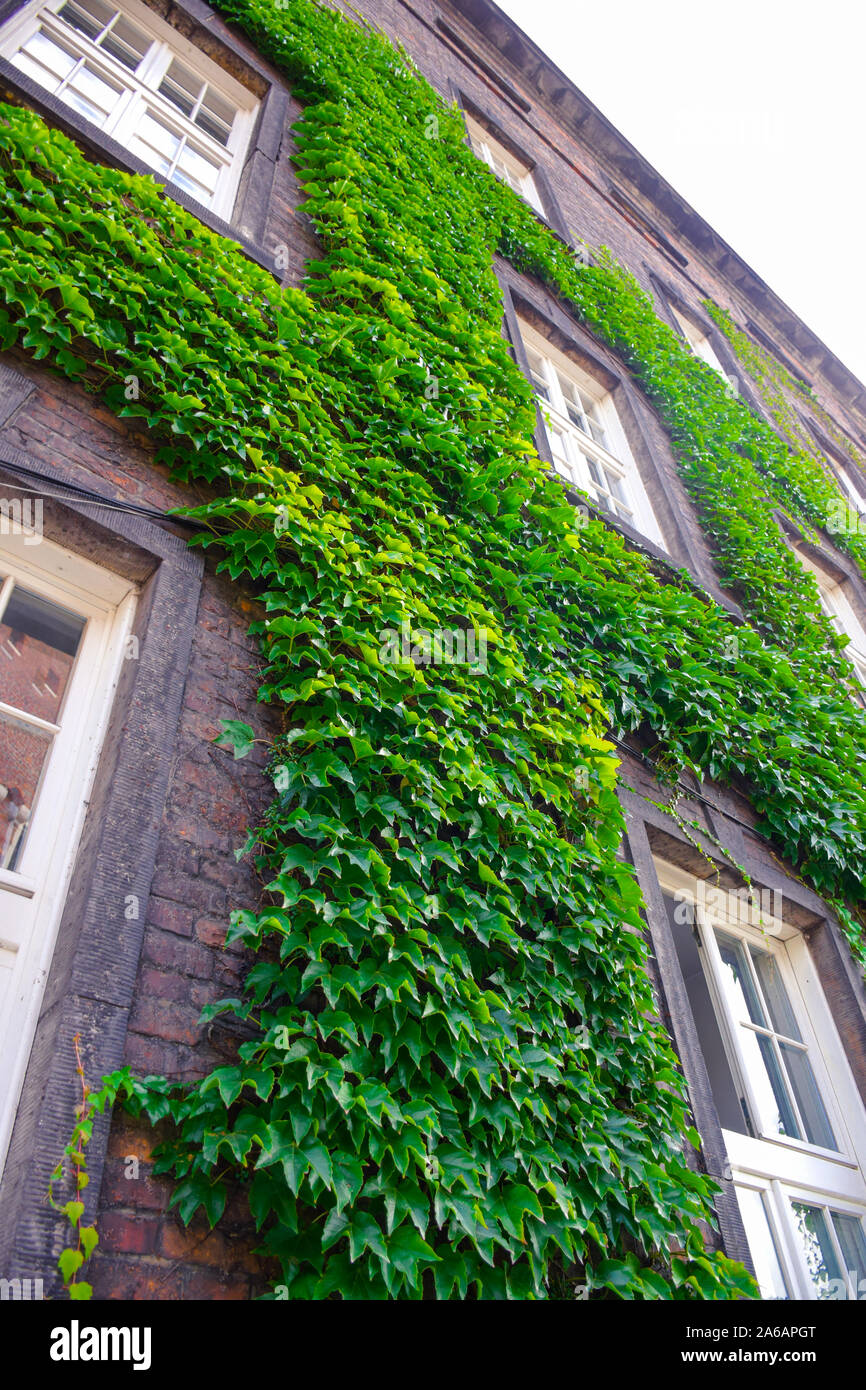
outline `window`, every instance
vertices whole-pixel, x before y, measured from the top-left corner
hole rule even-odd
[[[837,1141],[821,1097],[809,1053],[797,1022],[778,957],[758,941],[713,927],[705,941],[721,991],[723,1008],[733,1022],[733,1041],[750,1099],[742,1098],[745,1116],[751,1133],[787,1136],[837,1152]]]
[[[664,541],[635,465],[609,393],[581,371],[578,366],[521,320],[520,330],[556,469],[567,482],[586,492],[600,509],[625,521],[664,548]]]
[[[866,1115],[802,935],[764,910],[754,909],[737,893],[706,886],[669,864],[658,864],[658,871],[676,948],[729,1159],[735,1191],[762,1295],[766,1298],[855,1298],[866,1292]]]
[[[22,534],[0,535],[0,924],[0,1165],[2,1161],[30,1048],[69,875],[134,602],[133,585],[42,538],[25,550]]]
[[[498,142],[478,121],[466,113],[465,122],[472,149],[479,158],[486,162],[498,179],[507,184],[541,216],[546,217],[544,205],[529,167]]]
[[[707,336],[692,322],[671,305],[671,310],[686,342],[693,354],[703,360],[721,375],[726,376],[724,369],[713,349]]]
[[[9,25],[0,50],[17,68],[144,162],[160,176],[218,215],[230,216],[257,103],[251,93],[138,0],[124,0],[123,10],[102,0],[41,0],[28,6]]]
[[[862,492],[854,481],[855,476],[862,482],[861,472],[841,448],[835,449],[806,416],[798,412],[799,424],[809,450],[814,453],[816,443],[831,475],[840,484],[847,494],[853,507],[861,517],[866,516],[866,501],[864,494],[866,486]]]
[[[866,1243],[862,1221],[857,1215],[809,1202],[798,1201],[793,1203],[798,1241],[811,1279],[819,1298],[833,1297],[832,1285],[836,1281],[843,1281],[847,1286],[847,1296],[856,1299],[859,1295],[861,1280],[865,1283],[861,1293],[866,1293]]]
[[[861,689],[857,692],[860,703],[866,705],[866,633],[841,585],[800,552],[795,551],[798,561],[815,578],[818,589],[820,604],[835,631],[849,640],[843,652],[852,663]]]
[[[825,452],[824,456],[828,461],[831,472],[847,493],[851,503],[860,517],[866,516],[866,499],[863,494],[855,484],[846,467],[839,464]]]

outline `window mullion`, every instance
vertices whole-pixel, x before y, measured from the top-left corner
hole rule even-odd
[[[828,1207],[822,1206],[821,1210],[823,1211],[830,1238],[840,1271],[850,1298],[857,1299],[858,1292],[856,1287],[852,1288],[844,1254],[839,1243],[833,1219],[833,1211]]]
[[[167,43],[155,39],[136,70],[136,77],[145,86],[156,90],[168,69],[173,55]]]
[[[787,1066],[779,1044],[778,1035],[774,1033],[769,1035],[772,1048],[789,1104],[793,1113],[800,1132],[799,1137],[803,1142],[810,1143],[809,1132],[802,1115],[791,1082]]]
[[[568,416],[564,398],[556,369],[551,359],[545,356],[543,360],[547,377],[550,394],[550,403],[559,416],[567,420]]]
[[[15,580],[10,574],[3,581],[0,587],[0,622],[2,622],[2,617],[12,592]]]
[[[137,117],[140,112],[147,109],[144,94],[137,83],[128,89],[123,98],[119,101],[116,109],[105,128],[106,132],[122,143],[126,144],[133,133],[133,128]]]
[[[60,732],[60,726],[54,722],[48,721],[19,708],[0,700],[0,713],[27,725],[54,736]]]
[[[73,68],[60,82],[54,93],[55,96],[60,96],[78,74],[86,62],[86,55],[80,55]]]
[[[700,903],[694,903],[695,920],[699,925],[700,939],[710,966],[709,979],[716,1006],[717,1017],[720,1023],[723,1041],[727,1041],[732,1070],[742,1102],[746,1107],[748,1120],[756,1138],[760,1139],[764,1131],[765,1117],[753,1087],[741,1039],[741,1021],[733,1017],[726,1004],[723,985],[724,969],[712,919],[706,914]]]
[[[169,170],[165,177],[171,179],[176,171],[180,158],[186,148],[188,143],[188,139],[185,133],[179,137],[179,142],[177,150],[174,157],[170,162]]]
[[[207,85],[205,82],[201,88],[198,97],[193,106],[188,119],[194,122],[199,114],[202,105],[207,91]]]
[[[99,32],[94,39],[90,40],[95,46],[99,46],[100,42],[108,33],[117,19],[119,18],[119,12],[116,12],[112,18]]]

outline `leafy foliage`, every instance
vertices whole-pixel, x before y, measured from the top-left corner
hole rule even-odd
[[[75,1126],[60,1161],[51,1174],[47,1195],[49,1203],[66,1218],[75,1239],[75,1244],[64,1249],[57,1261],[64,1287],[72,1301],[90,1301],[93,1292],[92,1284],[78,1277],[84,1265],[92,1256],[99,1242],[96,1226],[84,1225],[85,1205],[83,1195],[90,1182],[86,1167],[86,1148],[91,1139],[95,1117],[111,1107],[131,1081],[127,1068],[105,1079],[98,1092],[91,1091],[86,1082],[80,1049],[80,1035],[76,1034],[73,1040],[76,1062],[76,1071],[81,1089],[81,1100],[76,1110],[77,1117]],[[54,1197],[55,1186],[64,1179],[65,1159],[70,1163],[74,1195],[61,1204]]]
[[[160,1160],[182,1217],[221,1218],[230,1177],[242,1180],[265,1252],[280,1264],[275,1297],[567,1297],[576,1280],[605,1297],[732,1298],[755,1292],[744,1270],[702,1246],[715,1188],[683,1149],[695,1143],[675,1055],[652,998],[638,884],[616,852],[624,831],[610,731],[651,730],[669,765],[749,790],[765,831],[814,886],[837,898],[853,942],[864,889],[863,719],[848,697],[849,666],[774,523],[773,506],[809,511],[809,495],[780,442],[660,325],[634,281],[610,262],[576,268],[563,245],[464,146],[461,122],[384,39],[306,1],[233,0],[220,6],[291,79],[305,112],[295,129],[300,176],[323,251],[302,289],[285,289],[142,178],[89,164],[75,146],[27,111],[0,107],[0,342],[20,345],[149,425],[174,476],[209,484],[214,499],[195,510],[224,570],[259,585],[267,617],[257,625],[267,663],[260,696],[285,711],[285,732],[273,748],[274,804],[248,841],[267,884],[265,908],[234,912],[229,935],[259,952],[241,998],[215,1006],[255,1025],[236,1062],[193,1084],[109,1077],[128,1108],[175,1127]],[[496,248],[547,281],[622,356],[664,418],[724,576],[745,604],[752,623],[741,627],[682,575],[659,570],[598,520],[583,526],[533,452],[534,399],[500,336],[501,299],[491,262]],[[411,635],[442,629],[484,635],[484,667],[382,659],[383,636],[408,624]],[[220,741],[244,757],[253,730],[229,720]],[[127,376],[140,379],[139,400],[126,399]]]

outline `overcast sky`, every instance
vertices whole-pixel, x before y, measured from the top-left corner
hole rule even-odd
[[[498,0],[499,4],[593,102],[617,128],[861,380],[866,383],[866,247],[866,161],[864,147],[866,80],[866,4],[861,0],[722,0],[608,0],[592,5],[571,0]]]

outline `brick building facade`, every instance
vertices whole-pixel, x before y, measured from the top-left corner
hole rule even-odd
[[[259,756],[239,762],[213,744],[222,719],[244,719],[261,735],[277,731],[276,711],[256,703],[260,655],[248,625],[259,613],[255,598],[220,576],[210,555],[186,548],[187,528],[163,514],[206,495],[171,482],[144,427],[99,407],[85,391],[16,350],[0,356],[0,487],[33,486],[43,499],[44,540],[104,570],[136,597],[107,673],[97,752],[66,792],[80,803],[50,870],[57,884],[47,955],[31,969],[37,1001],[15,1015],[26,1050],[9,1075],[0,1272],[53,1282],[63,1229],[43,1198],[76,1104],[72,1035],[81,1033],[88,1075],[129,1064],[135,1072],[194,1077],[233,1054],[236,1039],[225,1027],[198,1022],[203,1005],[232,991],[246,963],[240,949],[222,947],[230,908],[256,906],[260,885],[234,852],[270,797]],[[645,798],[659,795],[646,764],[626,753],[628,851],[644,890],[659,1000],[687,1078],[706,1171],[724,1184],[718,1208],[722,1247],[755,1268],[768,1292],[781,1281],[791,1296],[810,1296],[778,1204],[785,1200],[851,1257],[862,1203],[859,1137],[847,1144],[844,1177],[804,1216],[805,1151],[818,1148],[821,1181],[831,1182],[837,1113],[866,1099],[866,993],[837,922],[827,905],[778,861],[744,795],[706,785],[686,810],[746,868],[771,905],[777,954],[762,958],[736,897],[705,907],[712,859],[732,893],[739,881],[708,838],[700,855],[676,823]],[[767,410],[702,303],[710,298],[810,385],[841,436],[862,448],[866,437],[866,390],[490,0],[361,0],[362,17],[402,45],[434,88],[463,108],[478,155],[516,186],[564,241],[578,249],[606,244],[653,298],[659,314],[730,378],[758,414]],[[540,283],[499,261],[505,330],[519,363],[564,425],[558,435],[539,419],[538,450],[560,472],[582,438],[590,441],[574,476],[631,545],[691,574],[697,586],[734,613],[658,416],[618,361]],[[170,49],[174,34],[187,69],[194,50],[248,94],[252,114],[244,145],[219,172],[210,209],[188,191],[194,163],[166,191],[288,285],[298,285],[318,245],[300,204],[291,128],[301,111],[284,78],[200,0],[149,0],[119,9]],[[268,1280],[239,1202],[213,1234],[197,1219],[187,1231],[168,1209],[169,1186],[149,1175],[150,1132],[119,1116],[91,1144],[91,1204],[101,1234],[92,1277],[97,1298],[250,1298]],[[763,1037],[776,1058],[774,1103],[790,1103],[789,1144],[775,1173],[750,1146],[765,1132],[754,1117],[731,1115],[730,1104],[761,1106],[760,1085],[735,1096],[714,1014],[735,951],[771,996],[770,973],[814,1025],[818,1092],[831,1076],[837,1108],[816,1101],[809,1073],[786,1071],[790,1032],[765,1017]],[[93,160],[141,173],[153,167],[121,119],[104,135],[41,63],[32,35],[45,6],[8,0],[0,8],[0,98],[29,106],[76,139]],[[23,848],[3,860],[0,913],[40,898],[22,882],[39,819],[38,769],[27,771],[14,741],[54,735],[26,687],[52,691],[58,640],[30,635],[40,660],[0,690],[1,701],[43,721],[14,724],[0,770],[9,808],[30,799],[33,824],[6,810]],[[866,585],[828,533],[817,547],[790,539],[866,629]],[[51,4],[52,25],[67,26],[75,42],[103,43],[106,5],[82,1],[78,23]],[[828,437],[828,464],[852,498],[866,493],[866,479]],[[703,976],[690,944],[695,918],[721,945]],[[16,582],[39,566],[42,547],[13,554]],[[213,130],[225,107],[203,98]],[[13,976],[24,938],[7,955]]]

